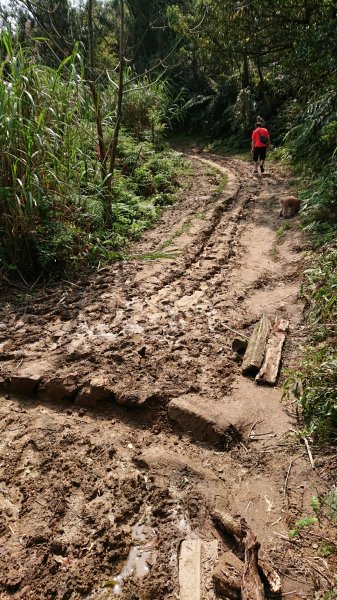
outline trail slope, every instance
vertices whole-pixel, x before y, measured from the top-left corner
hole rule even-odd
[[[297,591],[309,599],[312,587],[309,564],[283,539],[294,519],[307,513],[311,492],[324,484],[310,467],[304,447],[285,435],[294,425],[293,414],[281,403],[282,387],[266,388],[241,375],[240,365],[230,346],[236,331],[248,336],[262,314],[289,319],[290,327],[282,362],[286,367],[295,363],[302,336],[302,306],[297,297],[302,266],[301,239],[294,220],[287,230],[278,215],[278,196],[289,191],[281,174],[273,168],[261,181],[251,177],[251,166],[240,159],[190,155],[192,175],[187,179],[180,204],[166,210],[154,228],[130,249],[128,260],[100,270],[76,285],[67,282],[42,292],[16,309],[10,303],[1,308],[0,343],[2,436],[1,440],[0,505],[4,521],[0,532],[1,598],[64,599],[115,597],[100,586],[122,571],[131,546],[148,543],[149,574],[144,578],[124,577],[122,597],[131,600],[178,598],[178,546],[183,539],[217,540],[219,555],[227,546],[212,521],[209,509],[217,504],[234,516],[244,516],[282,573],[285,591]],[[202,600],[215,599],[210,579],[214,550],[202,567]],[[223,189],[222,176],[228,176],[228,184]]]

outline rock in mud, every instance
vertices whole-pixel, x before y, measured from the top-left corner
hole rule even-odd
[[[164,397],[161,392],[146,384],[141,384],[138,388],[134,389],[121,389],[115,388],[115,399],[116,403],[125,406],[136,406],[143,405],[152,401],[155,401],[159,403],[163,401]],[[131,382],[130,384],[130,388],[134,388]]]
[[[194,461],[185,455],[182,454],[180,449],[176,452],[171,451],[166,449],[164,450],[152,445],[151,447],[144,449],[140,456],[135,459],[135,463],[140,466],[149,469],[157,469],[161,470],[169,468],[173,471],[177,471],[185,472],[187,470],[201,478],[207,479],[207,481],[216,480],[216,477],[212,471],[201,465],[199,460]]]
[[[222,555],[218,564],[214,569],[212,577],[215,590],[221,597],[227,598],[230,600],[240,600],[241,596],[241,585],[244,565],[232,552],[227,552]]]
[[[53,377],[51,378],[43,378],[38,387],[37,393],[37,397],[42,401],[51,401],[55,403],[74,399],[78,389],[77,384],[74,378],[70,377],[64,379],[60,377]]]
[[[115,398],[115,396],[112,385],[108,378],[103,375],[98,375],[91,378],[89,382],[80,390],[76,398],[75,403],[81,406],[93,408],[97,407],[100,402],[107,400],[113,401]]]
[[[217,402],[209,399],[192,395],[186,395],[173,400],[168,404],[168,414],[170,419],[178,424],[183,431],[191,435],[194,439],[214,444],[220,445],[226,449],[230,448],[240,440],[240,434],[234,425],[228,421],[225,415],[225,404],[220,401]]]
[[[6,390],[19,395],[26,396],[34,396],[40,381],[44,375],[53,371],[53,368],[51,364],[45,361],[38,361],[38,360],[23,365],[13,372],[12,376],[9,377],[5,385]]]

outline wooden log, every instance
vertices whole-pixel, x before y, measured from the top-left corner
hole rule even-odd
[[[264,589],[259,573],[258,566],[258,554],[260,546],[248,525],[243,518],[241,522],[242,531],[245,535],[244,541],[245,547],[245,561],[242,582],[242,600],[266,600]]]
[[[230,600],[241,600],[241,585],[243,573],[243,562],[238,559],[232,552],[227,552],[221,556],[218,564],[213,571],[212,577],[214,588],[217,594]]]
[[[268,340],[266,352],[262,367],[256,377],[256,383],[275,385],[277,378],[281,361],[282,351],[287,331],[289,327],[289,321],[281,319],[277,317]]]
[[[263,575],[267,581],[271,592],[277,594],[281,594],[282,591],[281,580],[280,576],[274,568],[266,552],[260,549],[258,559],[258,566]]]
[[[262,365],[265,353],[267,341],[271,326],[270,320],[263,314],[260,320],[255,327],[248,343],[247,349],[245,353],[242,365],[242,373],[245,375],[256,375],[260,369]]]
[[[234,519],[231,515],[220,509],[214,509],[211,513],[212,518],[217,525],[227,534],[230,534],[240,542],[242,542],[242,532],[240,522]]]
[[[231,515],[220,509],[214,509],[211,513],[212,518],[215,523],[224,533],[233,537],[237,544],[238,551],[241,555],[241,549],[245,550],[245,544],[244,539],[245,533],[245,529],[240,522],[232,517]],[[262,573],[268,584],[271,592],[277,594],[281,594],[281,580],[279,575],[274,568],[267,554],[264,550],[260,549],[258,555],[258,570]],[[215,575],[220,594],[220,588],[226,588],[221,573],[217,570]],[[231,584],[229,581],[228,587],[229,589]],[[235,588],[234,583],[232,588]],[[232,592],[235,596],[235,591]],[[223,556],[227,557],[227,554]],[[231,598],[230,594],[228,597]]]

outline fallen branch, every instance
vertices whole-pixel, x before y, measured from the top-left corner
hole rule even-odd
[[[242,531],[240,523],[236,520],[230,515],[219,509],[214,509],[211,514],[212,518],[215,522],[226,534],[230,534],[235,538],[242,544]]]
[[[244,541],[245,549],[245,563],[242,581],[242,600],[266,600],[264,589],[259,573],[258,566],[258,554],[260,546],[251,530],[246,523],[245,519],[241,519],[241,525],[242,535],[245,535]]]
[[[312,469],[315,470],[315,465],[312,454],[310,448],[309,443],[306,437],[305,436],[301,436],[305,444],[309,459]]]
[[[222,322],[220,323],[222,327],[241,337],[245,339],[248,339],[245,335],[241,333],[234,329]]]
[[[286,496],[287,492],[287,487],[290,474],[292,467],[295,461],[302,457],[300,456],[297,457],[291,460],[288,468],[285,480],[283,491],[284,496]]]
[[[260,582],[260,587],[263,592],[263,596],[260,595],[242,596],[242,600],[259,600],[266,597],[264,595],[263,585],[260,579],[259,570],[267,580],[270,590],[278,595],[281,591],[281,580],[279,575],[274,568],[266,552],[262,550],[259,556],[258,551],[260,546],[252,532],[246,523],[245,519],[241,519],[240,523],[229,514],[220,509],[214,509],[211,514],[214,521],[227,535],[230,534],[235,540],[240,550],[244,550],[247,558],[254,563],[249,567],[249,574],[247,573],[246,577],[255,579]],[[254,575],[254,569],[256,565],[257,575]],[[249,589],[246,584],[247,594]],[[247,534],[249,530],[249,535],[247,540]],[[247,550],[249,544],[250,551]]]

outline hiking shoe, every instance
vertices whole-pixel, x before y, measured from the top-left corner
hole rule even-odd
[[[265,170],[263,165],[260,165],[260,169],[261,173],[264,173],[264,169]]]

